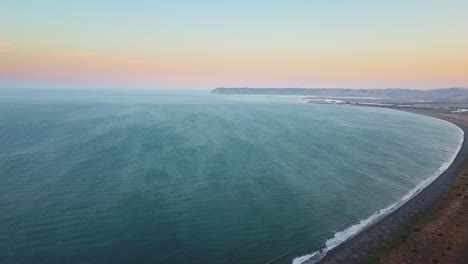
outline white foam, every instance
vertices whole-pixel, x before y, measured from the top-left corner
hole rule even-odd
[[[317,251],[309,255],[306,255],[294,258],[293,262],[291,263],[294,264],[300,264],[306,261],[311,259],[316,256],[320,255],[321,252]],[[320,260],[322,258],[321,256]]]
[[[291,264],[301,264],[307,262],[307,264],[313,264],[319,262],[326,255],[328,251],[354,236],[364,229],[364,228],[380,219],[384,216],[392,212],[408,201],[419,193],[445,171],[448,169],[455,159],[459,152],[464,142],[464,132],[460,129],[462,133],[461,141],[457,149],[449,160],[443,164],[433,175],[419,184],[405,195],[397,202],[376,212],[367,218],[362,220],[358,223],[349,227],[344,230],[335,233],[333,237],[329,238],[325,243],[324,247],[314,253],[294,258]]]

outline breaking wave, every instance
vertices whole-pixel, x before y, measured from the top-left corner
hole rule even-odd
[[[297,257],[293,259],[292,264],[311,264],[318,263],[326,255],[328,251],[334,248],[340,244],[356,235],[366,227],[376,222],[388,214],[392,212],[408,201],[419,193],[450,167],[457,156],[464,142],[464,133],[462,129],[460,129],[462,133],[461,141],[457,149],[448,161],[443,164],[433,175],[419,184],[405,195],[397,202],[374,213],[367,218],[362,220],[358,223],[347,228],[341,231],[336,232],[333,237],[329,238],[321,249],[313,253]]]

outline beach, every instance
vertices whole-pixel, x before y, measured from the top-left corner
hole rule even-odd
[[[451,164],[463,135],[458,128],[445,121],[384,109],[331,105],[316,105],[276,99],[223,97],[202,93],[147,93],[153,96],[130,95],[125,91],[107,97],[106,93],[36,91],[37,95],[22,94],[0,100],[0,120],[2,132],[0,157],[0,200],[6,202],[0,209],[0,224],[9,230],[0,234],[0,263],[222,263],[226,264],[291,263],[295,257],[308,253],[311,248],[318,249],[333,235],[337,235],[336,243],[344,241],[347,235],[356,233],[343,228],[357,223],[410,192],[430,174],[436,178],[441,164]]]
[[[468,220],[468,207],[466,198],[468,198],[468,167],[467,156],[468,148],[466,140],[468,128],[468,116],[461,114],[440,114],[425,110],[410,110],[410,112],[430,116],[448,121],[460,127],[464,132],[465,136],[464,141],[457,156],[448,169],[418,194],[394,211],[368,227],[350,239],[330,251],[319,263],[460,263],[468,258],[468,229],[466,224]]]

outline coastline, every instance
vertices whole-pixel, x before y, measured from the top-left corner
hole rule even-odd
[[[401,226],[409,221],[414,216],[428,207],[441,197],[447,191],[458,175],[461,169],[467,164],[468,150],[467,134],[468,130],[468,119],[458,118],[454,114],[447,115],[427,112],[425,111],[414,111],[404,110],[404,111],[428,116],[450,122],[460,128],[464,132],[462,144],[455,158],[448,168],[431,182],[412,197],[390,213],[386,214],[380,219],[372,223],[365,227],[355,235],[329,250],[319,263],[358,263],[368,256],[374,250],[398,231]],[[312,260],[303,261],[304,264],[316,262]]]

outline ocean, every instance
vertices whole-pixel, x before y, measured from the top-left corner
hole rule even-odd
[[[330,248],[344,240],[406,198],[443,171],[453,159],[462,140],[462,131],[450,123],[430,117],[386,109],[337,105],[320,105],[268,97],[215,95],[207,92],[128,90],[1,89],[0,98],[0,263],[174,263],[253,264],[300,263],[318,250]]]

